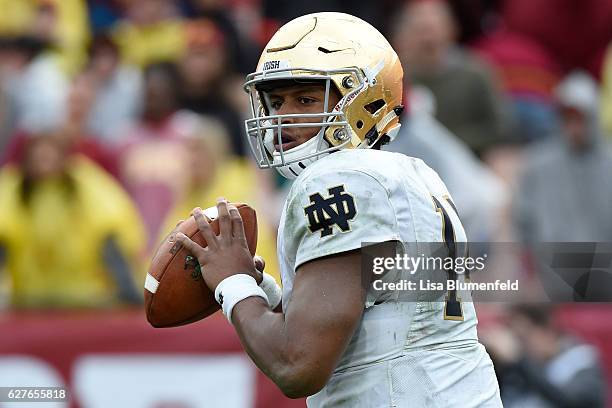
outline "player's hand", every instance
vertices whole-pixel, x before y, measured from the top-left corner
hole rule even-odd
[[[232,275],[243,273],[252,275],[259,284],[262,279],[262,274],[256,270],[256,260],[250,254],[246,238],[242,219],[237,208],[228,204],[226,200],[220,198],[217,204],[220,234],[216,236],[202,210],[198,207],[192,213],[196,221],[200,233],[207,243],[207,247],[203,248],[182,233],[178,233],[176,238],[200,263],[203,277],[208,287],[213,291],[221,281]]]

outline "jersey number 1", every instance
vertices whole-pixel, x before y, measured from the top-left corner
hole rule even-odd
[[[451,219],[448,213],[440,201],[436,197],[432,196],[436,209],[442,216],[442,233],[443,239],[448,250],[448,255],[454,260],[457,256],[457,247],[454,227]],[[447,293],[444,311],[444,319],[448,320],[463,321],[464,319],[461,302],[456,290],[451,290]],[[458,218],[457,210],[450,197],[444,196],[444,200],[448,203]],[[457,274],[454,270],[450,269],[447,272],[449,280],[457,280]]]

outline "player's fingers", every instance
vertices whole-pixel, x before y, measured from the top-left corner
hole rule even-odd
[[[257,255],[255,255],[253,259],[257,270],[263,272],[265,268],[265,261],[261,256]]]
[[[209,223],[205,218],[204,214],[200,208],[196,208],[193,212],[194,217],[197,225],[200,232],[204,238],[209,248],[214,249],[218,248],[217,238]]]
[[[180,232],[176,234],[176,241],[181,243],[186,249],[189,253],[197,258],[199,262],[203,262],[206,257],[206,250],[192,240],[183,233]]]
[[[202,211],[200,207],[196,207],[190,212],[190,216],[194,216],[196,210],[197,210],[201,211],[206,221],[210,223],[212,220],[208,217],[204,211]]]
[[[223,198],[219,198],[217,204],[218,213],[219,219],[219,223],[220,237],[228,242],[231,240],[232,234],[232,224],[231,220],[227,201]]]
[[[242,242],[245,247],[246,245],[246,237],[244,229],[243,221],[237,208],[233,207],[230,210],[230,216],[231,220],[232,232],[234,237]]]
[[[168,236],[168,242],[172,243],[176,241],[176,233],[179,227],[184,220],[180,220],[175,226],[175,227],[170,233]]]

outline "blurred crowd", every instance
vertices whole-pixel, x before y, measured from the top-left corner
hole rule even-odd
[[[600,352],[597,347],[587,343],[578,336],[562,328],[560,318],[556,318],[552,306],[543,304],[518,304],[510,306],[498,324],[479,331],[480,341],[485,345],[495,364],[495,368],[500,386],[504,407],[511,408],[544,408],[563,407],[592,408],[605,407],[608,386]]]
[[[141,303],[141,288],[147,262],[159,241],[196,206],[210,207],[220,195],[234,202],[247,202],[257,209],[260,227],[259,250],[275,277],[275,232],[287,182],[272,172],[258,171],[251,160],[243,131],[249,103],[242,87],[245,74],[254,70],[261,50],[277,28],[298,15],[322,10],[350,12],[370,22],[386,34],[402,61],[405,72],[405,109],[400,136],[387,149],[422,158],[441,175],[452,193],[471,241],[570,242],[612,242],[612,137],[612,2],[593,0],[381,0],[304,0],[0,0],[0,257],[0,304],[15,308],[100,307]]]
[[[281,24],[298,15],[322,9],[348,11],[376,24],[393,43],[405,67],[407,108],[400,137],[388,149],[420,157],[441,174],[454,197],[472,241],[612,241],[612,189],[607,181],[612,165],[607,143],[612,129],[612,53],[606,50],[612,35],[612,7],[596,1],[533,2],[415,0],[403,2],[386,0],[375,5],[366,1],[296,2],[241,0],[96,0],[2,0],[0,20],[0,110],[1,184],[0,247],[10,280],[13,305],[53,301],[32,286],[41,279],[34,264],[46,265],[44,275],[57,282],[50,269],[73,276],[59,258],[81,270],[113,270],[99,276],[101,286],[78,301],[98,302],[107,289],[127,281],[102,255],[107,242],[113,242],[120,261],[139,271],[158,241],[178,219],[187,217],[191,206],[213,204],[215,193],[258,206],[271,246],[286,183],[270,172],[255,171],[245,147],[242,122],[247,114],[247,98],[242,89],[243,76],[254,69],[264,43]],[[93,223],[101,225],[91,237],[72,228],[94,231]],[[75,287],[96,280],[86,276]],[[114,211],[98,211],[103,205],[113,206]],[[67,299],[64,293],[55,293],[53,299]]]
[[[255,4],[235,5],[229,9],[223,1],[181,1],[154,0],[138,1],[31,0],[17,1],[0,1],[0,161],[0,276],[7,301],[12,307],[102,307],[141,301],[141,284],[151,252],[178,220],[188,217],[192,207],[214,205],[218,196],[266,209],[266,195],[274,195],[275,179],[257,172],[248,158],[242,133],[245,101],[241,85],[244,74],[255,66],[262,43],[256,36]],[[259,251],[274,259],[274,222],[263,209],[259,214],[260,230]],[[277,275],[273,260],[268,268]]]

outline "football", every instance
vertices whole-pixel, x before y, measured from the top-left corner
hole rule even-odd
[[[171,327],[183,325],[197,321],[217,311],[220,307],[214,298],[214,294],[207,286],[203,279],[198,261],[175,238],[176,232],[182,232],[204,248],[207,244],[199,231],[194,217],[191,216],[175,228],[164,240],[160,245],[154,255],[146,277],[144,294],[147,319],[153,327]],[[250,254],[255,255],[257,240],[257,222],[255,210],[245,204],[231,204],[236,206],[242,218]],[[217,207],[212,207],[203,211],[215,234],[219,234],[219,228]]]

